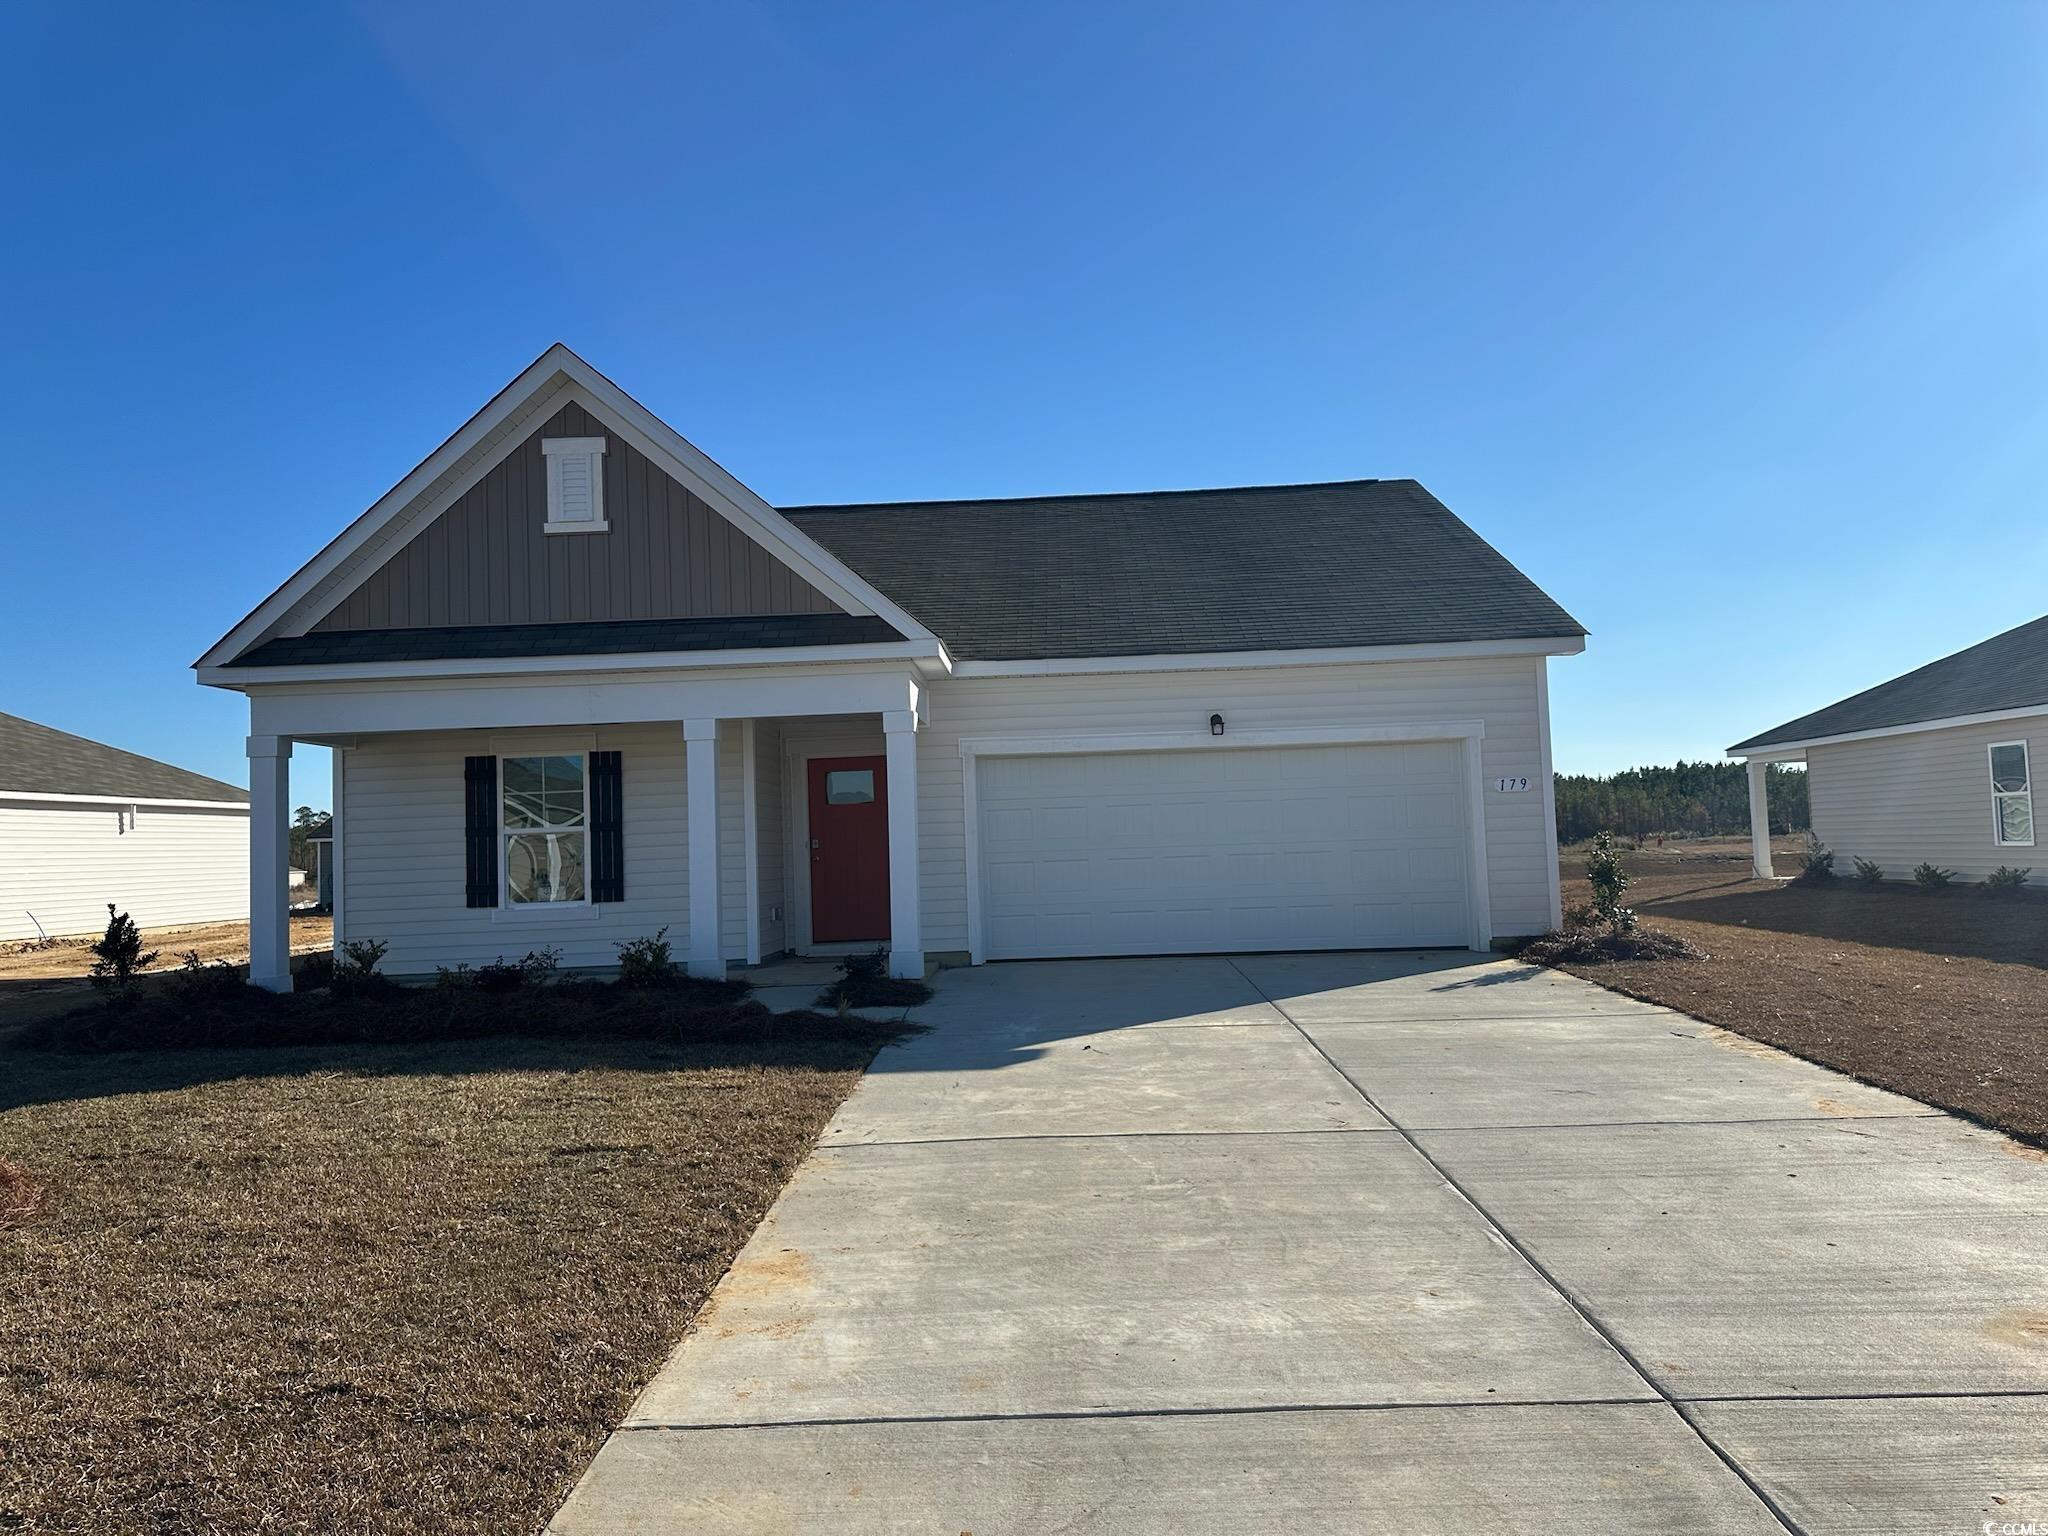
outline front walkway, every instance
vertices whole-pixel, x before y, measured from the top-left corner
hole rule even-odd
[[[1064,1532],[1151,1536],[1317,1531],[1967,1532],[2048,1517],[2048,1165],[1999,1136],[1570,976],[1476,957],[1350,955],[1019,964],[942,974],[925,1035],[884,1052],[553,1525],[559,1536],[670,1533]]]

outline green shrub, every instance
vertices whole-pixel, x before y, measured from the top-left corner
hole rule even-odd
[[[1871,860],[1859,856],[1853,860],[1856,880],[1867,886],[1877,886],[1885,880],[1885,872],[1882,866]]]
[[[1802,855],[1802,868],[1798,879],[1799,883],[1810,885],[1823,884],[1833,881],[1836,877],[1834,869],[1835,853],[1809,831]]]
[[[839,978],[821,994],[818,1000],[821,1005],[839,1008],[915,1006],[929,1000],[933,992],[922,980],[892,978],[887,975],[889,956],[886,947],[879,946],[871,952],[846,956],[838,966]]]
[[[2016,868],[2000,865],[1984,881],[1985,889],[1994,893],[2005,894],[2015,892],[2023,888],[2031,873],[2031,867]]]
[[[296,986],[302,989],[311,990],[326,988],[331,985],[335,972],[335,959],[331,950],[303,956],[295,961],[293,973]]]
[[[102,991],[126,991],[137,974],[154,964],[160,952],[143,950],[140,930],[129,915],[118,911],[114,903],[108,903],[109,920],[103,936],[90,947],[95,958],[88,973],[92,984]]]
[[[1955,878],[1955,871],[1937,866],[1931,863],[1923,862],[1914,868],[1912,875],[1915,884],[1924,891],[1933,892],[1946,888]]]
[[[211,1000],[235,997],[248,985],[240,968],[225,961],[204,962],[196,950],[188,950],[181,955],[181,968],[172,974],[168,983],[170,990],[187,1003],[195,1004]]]
[[[387,941],[362,939],[345,942],[333,961],[329,989],[335,997],[368,997],[388,992],[396,986],[379,972],[379,966],[390,945]]]
[[[528,952],[516,962],[507,962],[501,954],[496,961],[478,968],[473,974],[472,984],[477,990],[488,993],[502,993],[547,986],[554,980],[559,967],[560,951],[551,947]]]
[[[619,957],[619,983],[629,987],[659,987],[671,985],[679,979],[680,971],[665,936],[669,929],[665,925],[653,935],[615,944]]]
[[[1631,884],[1611,833],[1603,831],[1596,835],[1586,861],[1586,876],[1592,888],[1595,918],[1617,933],[1633,932],[1637,921],[1634,911],[1620,904],[1620,899]]]

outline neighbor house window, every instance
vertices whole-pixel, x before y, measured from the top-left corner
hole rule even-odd
[[[583,753],[501,758],[503,866],[508,904],[583,903],[586,898],[585,860],[586,762]]]
[[[2027,742],[1992,744],[1988,749],[1997,843],[2004,845],[2032,846],[2034,842]]]

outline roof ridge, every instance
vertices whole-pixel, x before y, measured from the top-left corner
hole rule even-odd
[[[927,498],[903,501],[806,504],[776,507],[783,514],[861,511],[949,506],[976,507],[1052,502],[1132,500],[1242,494],[1246,492],[1297,491],[1383,484],[1387,485],[1420,484],[1411,477],[1364,477],[1351,479],[1310,482],[1290,482],[1109,492],[1047,493],[1024,496]]]

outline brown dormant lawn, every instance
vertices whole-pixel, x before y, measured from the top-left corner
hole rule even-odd
[[[0,1241],[0,1530],[91,1534],[537,1532],[662,1358],[888,1032],[856,1020],[790,1020],[714,1041],[486,1039],[440,1044],[72,1055],[0,1048],[0,1153],[44,1187],[43,1209]]]
[[[1625,854],[1635,885],[1625,897],[1646,923],[1685,938],[1712,956],[1706,961],[1644,961],[1563,967],[1603,985],[1671,1007],[1878,1085],[1974,1118],[2039,1146],[2048,1146],[2048,901],[2036,895],[1999,899],[1961,888],[1928,895],[1906,884],[1863,890],[1852,878],[1819,889],[1754,881],[1745,841]],[[1567,852],[1563,861],[1566,906],[1588,900],[1581,853]],[[1780,870],[1796,870],[1798,863],[1779,853]]]

